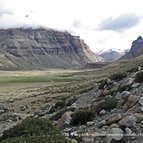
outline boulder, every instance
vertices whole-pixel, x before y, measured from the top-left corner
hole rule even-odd
[[[129,86],[133,84],[134,79],[132,78],[127,78],[122,81],[122,86]]]
[[[121,94],[121,96],[124,100],[125,99],[130,95],[132,94],[128,91],[123,91]]]
[[[123,136],[124,138],[124,133],[122,129],[118,128],[112,128],[109,132],[110,136],[107,136],[106,138],[106,142],[109,143],[116,142],[122,140]]]
[[[143,107],[143,97],[140,97],[139,102]]]
[[[94,136],[86,135],[88,136],[83,136],[82,139],[82,143],[94,143]]]
[[[99,122],[97,126],[100,128],[104,126],[105,124],[106,126],[106,120],[103,120]]]
[[[120,92],[117,92],[115,98],[120,100],[121,98],[122,100]]]
[[[65,112],[62,116],[57,122],[57,127],[59,128],[63,128],[69,125],[70,125],[72,119],[71,116],[72,112]]]
[[[119,114],[113,115],[113,116],[108,118],[107,121],[107,125],[110,125],[119,121],[119,119],[120,121],[122,117],[121,114],[117,113]]]
[[[125,129],[125,134],[126,136],[130,136],[132,133],[131,129],[127,127]]]
[[[96,111],[97,112],[101,111],[103,106],[105,102],[104,98],[103,100],[93,102],[92,106],[92,110]]]
[[[119,121],[119,125],[121,126],[128,127],[135,127],[135,126],[137,122],[137,118],[133,116],[128,116]]]
[[[136,88],[140,86],[140,83],[134,83],[132,86],[132,88]]]
[[[93,121],[88,122],[87,123],[86,122],[87,126],[92,126],[96,123]]]
[[[143,115],[138,113],[134,113],[136,114],[131,115],[137,118],[137,123],[141,123],[139,122],[143,121]]]
[[[105,115],[106,114],[106,110],[101,110],[100,113],[100,115]]]
[[[124,110],[125,108],[126,110],[132,107],[138,102],[139,98],[139,96],[134,95],[130,95],[128,98],[128,99],[124,106]]]

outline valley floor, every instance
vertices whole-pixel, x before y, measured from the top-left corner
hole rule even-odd
[[[14,125],[17,120],[17,116],[19,119],[23,119],[28,116],[35,115],[46,116],[54,104],[54,108],[52,112],[52,116],[59,111],[65,110],[65,107],[70,107],[74,103],[76,104],[76,108],[87,108],[100,94],[100,90],[96,88],[99,83],[101,84],[103,80],[112,75],[120,73],[127,73],[134,72],[134,70],[138,70],[138,67],[143,65],[142,57],[137,58],[139,59],[134,59],[127,61],[116,62],[105,66],[101,68],[97,69],[67,70],[59,70],[31,71],[0,71],[0,126],[1,134],[5,130]],[[97,124],[100,119],[96,120]],[[119,84],[121,83],[116,83]],[[110,116],[110,111],[109,114]],[[56,118],[58,117],[53,117]]]

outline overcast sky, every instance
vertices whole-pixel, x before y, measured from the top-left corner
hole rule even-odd
[[[72,34],[80,36],[89,45],[91,49],[95,52],[99,51],[103,49],[129,49],[133,40],[135,40],[139,35],[143,35],[143,0],[0,0],[0,28],[5,28],[22,27],[22,26],[26,27],[30,26],[34,27],[38,27],[39,25],[60,30],[67,30]]]

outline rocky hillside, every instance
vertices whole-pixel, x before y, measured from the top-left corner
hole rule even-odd
[[[81,40],[78,36],[73,36],[70,34],[66,32],[61,32],[41,28],[37,29],[14,29],[0,30],[0,69],[6,69],[10,70],[17,69],[34,69],[55,68],[67,68],[82,67],[86,65],[88,63],[98,62],[102,60],[102,58],[98,56],[95,55],[84,42],[85,41]]]
[[[130,51],[125,54],[121,59],[128,59],[136,57],[142,54],[143,54],[143,40],[141,36],[140,36],[136,39],[138,40],[133,41]]]
[[[78,142],[87,143],[127,143],[131,143],[142,142],[141,135],[143,128],[143,96],[142,94],[143,90],[143,71],[141,71],[141,67],[138,67],[138,69],[124,73],[118,73],[114,74],[107,78],[95,84],[93,88],[70,99],[72,104],[62,109],[52,115],[51,119],[56,121],[57,126],[67,135],[72,138],[77,139]],[[57,104],[50,107],[47,113],[52,113],[58,109]],[[81,140],[79,142],[79,136],[81,136]],[[68,100],[64,102],[68,104]]]

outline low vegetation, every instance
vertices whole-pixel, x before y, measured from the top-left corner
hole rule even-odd
[[[137,82],[142,83],[143,81],[143,71],[142,71],[138,73],[137,74],[135,78],[135,82]]]
[[[119,81],[126,77],[128,75],[125,73],[118,73],[111,75],[109,78],[112,80]]]
[[[26,119],[23,122],[4,132],[3,136],[1,137],[2,143],[40,143],[38,142],[45,143],[63,143],[63,142],[67,143],[71,143],[70,141],[65,138],[66,137],[61,134],[60,130],[53,126],[51,122],[49,120],[45,119],[37,118],[32,118],[30,117]]]
[[[88,122],[88,121],[92,121],[95,117],[95,115],[93,111],[88,109],[80,109],[76,111],[72,114],[72,123],[73,125],[84,124]]]
[[[114,97],[100,97],[96,100],[99,101],[103,100],[105,102],[102,102],[98,108],[94,109],[95,112],[99,112],[104,109],[105,110],[109,111],[113,109],[117,106],[118,102],[118,100]]]

